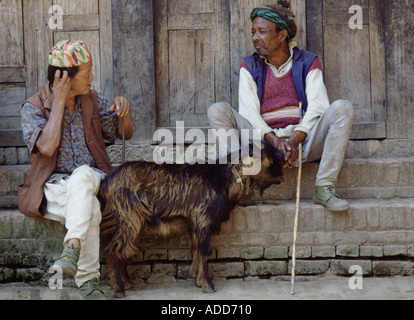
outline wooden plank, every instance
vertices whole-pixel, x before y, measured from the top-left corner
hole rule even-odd
[[[352,16],[349,12],[348,10],[324,10],[323,13],[323,25],[326,26],[349,26],[349,21]],[[369,20],[370,22],[369,15],[370,11],[367,7],[366,9],[363,9],[363,25],[365,26],[369,25]]]
[[[154,53],[157,62],[155,65],[155,91],[157,108],[156,109],[156,123],[158,127],[162,127],[169,126],[169,90],[167,90],[169,83],[169,70],[168,63],[169,59],[168,38],[168,0],[154,0],[154,12],[158,12],[154,17]]]
[[[154,56],[153,7],[151,1],[134,1],[112,0],[113,55],[114,59],[114,94],[118,95],[122,95],[129,99],[131,104],[131,113],[135,124],[134,131],[134,136],[130,143],[150,142],[155,129],[155,113],[156,107],[155,103]]]
[[[207,110],[215,101],[226,101],[230,100],[231,85],[229,81],[230,66],[229,51],[229,32],[230,16],[228,8],[229,0],[215,0],[211,2],[201,3],[178,0],[168,1],[156,0],[153,7],[157,12],[154,25],[155,31],[156,82],[157,108],[157,125],[162,126],[174,125],[180,114],[186,119],[193,119],[185,125],[208,125]],[[200,114],[200,116],[186,116],[189,114]]]
[[[79,31],[92,31],[100,29],[100,15],[96,14],[92,14],[90,15],[67,15],[63,16],[63,24],[62,22],[63,29],[59,30],[64,32]]]
[[[26,78],[25,75],[25,67],[23,66],[11,66],[13,67],[0,66],[0,83],[24,83]]]
[[[307,29],[307,25],[306,6],[307,0],[298,0],[294,1],[291,1],[291,9],[295,17],[295,21],[297,26],[297,34],[295,38],[297,42],[299,47],[303,49],[307,48],[307,35],[306,37]]]
[[[171,126],[175,126],[177,121],[184,121],[186,127],[194,127],[207,126],[209,125],[207,119],[206,113],[184,113],[186,114],[178,113],[170,113],[170,120]]]
[[[368,122],[364,123],[363,122],[359,123],[354,123],[352,132],[350,140],[360,140],[379,139],[383,139],[387,138],[387,134],[386,123],[384,122]]]
[[[195,52],[196,30],[174,30],[169,32],[169,78],[170,84],[169,88],[170,100],[169,106],[170,112],[183,114],[194,112],[194,98],[196,94],[196,77],[195,58],[194,54]]]
[[[230,21],[231,19],[229,9],[229,0],[216,0],[216,23],[215,30],[212,30],[213,34],[213,41],[212,45],[214,52],[214,61],[213,61],[215,69],[214,75],[215,87],[215,93],[214,102],[231,102],[231,83],[230,79],[231,67],[231,61],[229,53],[231,52],[230,41]],[[206,119],[207,121],[207,114]]]
[[[371,71],[371,90],[372,112],[372,119],[375,121],[386,121],[386,102],[387,98],[386,91],[386,73],[385,54],[384,31],[382,19],[382,15],[384,3],[380,0],[370,0],[370,47]]]
[[[185,139],[184,142],[186,144],[193,144],[194,142],[194,132],[190,132],[190,130],[196,129],[200,135],[204,135],[204,139],[203,143],[210,144],[215,144],[216,142],[213,136],[209,136],[209,132],[210,128],[209,127],[205,127],[199,126],[201,127],[185,127],[184,130],[184,137],[190,139]],[[163,130],[167,130],[172,134],[173,138],[173,143],[176,144],[177,142],[177,128],[175,127],[161,127],[157,129]],[[154,139],[151,144],[160,144],[162,141],[163,137],[158,135],[154,135]]]
[[[383,4],[385,8],[383,17],[384,21],[384,29],[386,53],[385,58],[385,63],[387,78],[387,139],[413,139],[414,135],[414,96],[413,92],[414,84],[414,56],[413,52],[414,44],[414,37],[412,36],[414,28],[414,1],[395,1],[385,0]]]
[[[215,5],[214,4],[215,0],[192,1],[173,0],[169,0],[168,10],[168,14],[171,15],[177,14],[181,15],[199,13],[213,13],[215,9]]]
[[[186,122],[186,125],[193,126],[208,125],[208,120],[206,115],[208,109],[214,102],[215,95],[214,80],[215,75],[214,72],[214,53],[212,37],[212,30],[197,30],[195,57],[196,76],[195,74],[196,94],[194,100],[194,113],[198,114],[202,114],[202,118],[194,124],[190,124]]]
[[[215,18],[214,20],[215,13],[193,13],[184,20],[182,14],[176,14],[168,16],[168,30],[178,30],[199,29],[211,29],[215,27]]]
[[[114,86],[113,79],[113,74],[114,70],[113,65],[112,32],[112,11],[111,0],[99,0],[99,11],[100,39],[100,51],[101,63],[100,67],[101,73],[101,93],[110,101],[114,98],[113,87]]]
[[[26,98],[28,98],[37,92],[41,86],[45,85],[47,81],[48,55],[50,50],[53,46],[53,37],[52,30],[48,27],[48,22],[50,18],[49,13],[49,9],[53,4],[52,0],[40,0],[38,1],[23,1],[24,22],[24,49],[26,72]]]
[[[315,0],[306,2],[307,6],[307,50],[317,54],[324,70],[324,58],[323,23],[322,4],[322,0]]]
[[[325,72],[326,84],[331,102],[340,99],[346,99],[352,102],[356,109],[356,121],[372,121],[371,116],[371,77],[369,47],[360,44],[369,43],[369,32],[368,28],[361,30],[352,30],[347,26],[325,26],[324,30]]]
[[[99,14],[99,0],[90,0],[86,1],[82,0],[54,0],[52,4],[58,5],[62,8],[64,16],[65,15],[75,15],[77,14],[82,15]]]
[[[324,10],[349,10],[350,6],[357,5],[363,8],[368,8],[369,6],[369,1],[371,0],[340,0],[342,1],[334,0],[323,0],[323,6]],[[311,0],[309,1],[313,1],[315,0]]]
[[[21,0],[2,0],[0,3],[0,43],[2,44],[0,47],[0,66],[24,66],[23,35],[23,21],[22,4]]]

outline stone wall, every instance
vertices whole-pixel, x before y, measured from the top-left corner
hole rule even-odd
[[[302,201],[297,248],[297,275],[318,275],[331,274],[341,276],[349,276],[349,268],[354,265],[360,266],[366,276],[414,275],[414,203],[410,198],[396,200],[360,200],[352,202],[352,211],[347,214],[332,214],[322,207],[314,205],[308,201]],[[291,248],[293,240],[293,223],[295,208],[291,202],[283,202],[278,205],[262,205],[236,209],[228,222],[223,224],[221,233],[212,239],[213,254],[210,258],[210,271],[213,277],[224,277],[229,278],[287,276],[291,271]],[[0,282],[33,281],[46,283],[50,277],[49,269],[53,262],[61,253],[65,229],[62,225],[41,219],[29,219],[14,210],[1,210],[0,215]],[[186,279],[191,262],[186,222],[175,222],[170,236],[161,236],[151,230],[145,231],[139,238],[140,250],[135,258],[130,262],[129,269],[133,279],[148,279],[160,274]],[[105,254],[102,251],[102,274],[106,277]]]

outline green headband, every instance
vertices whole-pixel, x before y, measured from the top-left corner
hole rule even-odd
[[[286,21],[285,21],[276,13],[270,9],[266,8],[259,8],[261,9],[254,10],[251,15],[251,19],[253,23],[255,18],[260,17],[264,18],[273,22],[276,23],[279,28],[283,30],[287,30],[289,34],[289,37],[291,37],[291,31]],[[294,20],[294,18],[290,17],[287,19]]]

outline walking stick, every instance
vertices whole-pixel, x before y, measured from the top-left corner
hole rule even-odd
[[[298,224],[300,207],[301,189],[302,168],[303,162],[302,155],[303,157],[303,143],[300,143],[299,148],[299,163],[298,176],[297,187],[296,204],[296,208],[294,224],[293,244],[292,251],[292,264],[291,287],[291,295],[294,295],[295,284],[296,254],[296,245],[298,229]],[[302,122],[303,114],[303,105],[301,102],[299,106],[300,110],[300,122]]]
[[[126,161],[126,149],[125,132],[125,119],[123,118],[121,118],[120,121],[122,132],[122,163],[124,164]]]

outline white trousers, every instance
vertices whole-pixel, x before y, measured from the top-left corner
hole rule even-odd
[[[100,240],[100,225],[102,217],[100,208],[100,204],[96,196],[98,195],[100,183],[104,176],[88,166],[82,166],[74,171],[72,175],[58,181],[46,184],[44,189],[47,202],[47,213],[44,218],[51,220],[57,221],[65,225],[68,231],[64,240],[64,246],[72,239],[76,239],[80,240],[81,246],[81,251],[78,263],[78,271],[75,278],[76,283],[78,287],[87,282],[97,277],[100,278],[100,264],[99,260]]]
[[[321,160],[315,184],[316,187],[325,186],[331,186],[336,184],[338,176],[344,160],[346,150],[350,137],[355,114],[353,105],[348,100],[339,100],[334,102],[326,112],[320,118],[307,137],[303,144],[303,162],[311,162]],[[253,130],[252,126],[248,120],[243,117],[227,103],[216,103],[209,108],[208,115],[210,124],[213,129],[224,129],[228,131],[234,130],[236,135],[240,133],[242,129]],[[231,149],[231,145],[218,145],[219,152],[224,153],[237,151]]]

